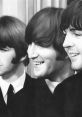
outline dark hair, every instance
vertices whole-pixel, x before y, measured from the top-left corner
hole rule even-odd
[[[82,0],[73,0],[75,1],[71,2],[69,6],[64,10],[61,21],[61,25],[60,26],[62,31],[63,31],[71,26],[75,29],[80,30],[82,30]]]
[[[10,16],[3,16],[1,17],[0,18],[0,49],[8,47],[13,48],[14,48],[16,53],[16,58],[13,58],[13,61],[12,61],[14,64],[19,62],[19,61],[22,57],[26,56],[27,50],[27,44],[25,42],[25,29],[26,27],[24,23],[18,19],[14,17]]]
[[[60,46],[61,42],[61,38],[64,38],[64,36],[62,32],[59,27],[60,27],[61,17],[63,10],[62,8],[46,7],[48,8],[45,8],[36,13],[29,22],[26,28],[25,37],[25,39],[28,45],[32,43],[33,42],[40,46],[45,47],[53,46],[58,52],[62,54],[62,57],[65,53],[65,52],[62,46]]]

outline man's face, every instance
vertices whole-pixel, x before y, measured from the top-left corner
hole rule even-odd
[[[15,66],[12,62],[13,58],[15,58],[16,55],[15,52],[14,48],[5,47],[7,48],[0,49],[0,76],[7,75],[12,73],[14,68],[15,68]]]
[[[67,53],[71,61],[71,65],[74,70],[81,70],[82,68],[82,31],[75,30],[75,29],[71,27],[71,29],[67,29],[66,32],[66,36],[64,41],[63,46],[65,49],[65,50]]]
[[[59,69],[61,65],[61,63],[57,60],[56,59],[58,55],[58,53],[52,46],[50,47],[49,47],[45,48],[47,47],[42,47],[38,45],[37,45],[34,43],[33,43],[28,46],[28,50],[27,53],[28,51],[28,56],[31,64],[33,68],[34,75],[37,77],[42,77],[47,75],[51,75],[50,74],[55,72],[55,70],[56,72],[58,68]]]

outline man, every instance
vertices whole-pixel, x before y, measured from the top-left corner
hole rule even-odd
[[[54,117],[56,116],[55,107],[56,107],[54,97],[54,91],[56,86],[62,81],[70,75],[74,74],[70,66],[70,62],[69,59],[66,59],[66,54],[63,48],[60,44],[60,38],[64,38],[64,36],[60,30],[59,28],[61,20],[61,16],[63,11],[63,9],[56,8],[50,7],[46,8],[45,8],[36,13],[29,22],[26,28],[26,33],[25,38],[28,45],[28,51],[27,49],[29,60],[29,61],[32,65],[34,74],[37,79],[35,94],[35,102],[36,108],[35,106],[36,113],[36,117]]]
[[[59,102],[58,105],[58,110],[60,114],[60,117],[81,117],[82,115],[82,0],[75,0],[70,4],[64,12],[62,16],[61,26],[61,30],[66,34],[65,39],[63,43],[63,46],[69,57],[71,61],[71,65],[74,70],[76,71],[76,75],[73,76],[67,79],[58,86],[56,90],[57,101]]]
[[[29,81],[29,76],[25,74],[25,68],[27,51],[27,46],[25,42],[25,29],[26,27],[24,23],[18,19],[14,18],[16,17],[6,16],[2,16],[4,17],[0,17],[0,117],[27,117],[28,114],[28,117],[33,116],[32,113],[32,107],[34,106],[31,106],[32,100],[33,100],[32,97],[33,96],[31,92],[32,88],[30,87],[31,85],[31,81],[30,83],[31,78]],[[9,93],[9,89],[11,92],[11,94]],[[11,90],[13,87],[13,91],[11,91]],[[11,95],[11,99],[10,97]]]

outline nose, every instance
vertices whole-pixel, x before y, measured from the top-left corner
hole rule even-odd
[[[37,48],[35,44],[36,43],[33,43],[28,46],[27,54],[28,52],[28,57],[32,59],[36,58],[38,56],[37,52]]]
[[[74,45],[73,41],[74,37],[69,33],[67,33],[65,39],[63,43],[63,47],[66,48],[72,47]]]

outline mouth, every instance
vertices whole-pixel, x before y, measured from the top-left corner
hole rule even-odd
[[[33,64],[37,66],[40,65],[41,65],[45,62],[43,61],[33,61]]]
[[[70,58],[75,57],[79,55],[79,53],[69,52],[68,51],[68,55]]]

